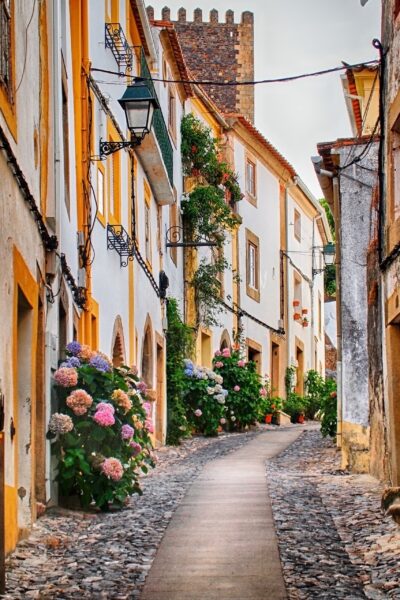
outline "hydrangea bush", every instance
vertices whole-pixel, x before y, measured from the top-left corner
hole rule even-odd
[[[224,386],[228,392],[226,399],[226,429],[231,431],[234,430],[240,430],[247,426],[255,424],[259,418],[264,391],[261,380],[256,371],[256,365],[253,361],[247,362],[241,355],[239,349],[230,350],[226,347],[223,351],[216,351],[213,361],[215,372],[223,377]]]
[[[124,366],[115,369],[107,356],[99,352],[93,352],[89,347],[74,341],[67,345],[67,359],[60,366],[54,376],[60,402],[61,411],[51,416],[48,429],[50,438],[58,437],[52,446],[58,457],[58,479],[61,497],[78,496],[83,507],[88,508],[92,503],[104,511],[111,505],[123,507],[129,495],[141,492],[139,481],[139,471],[147,472],[149,465],[153,467],[152,446],[149,434],[154,429],[150,418],[151,405],[146,399],[146,385],[137,378],[137,370]]]
[[[184,374],[185,378],[184,397],[186,408],[186,416],[189,424],[193,431],[209,436],[217,435],[219,428],[226,423],[226,400],[228,392],[223,386],[223,377],[207,367],[195,366],[190,359],[184,359]]]

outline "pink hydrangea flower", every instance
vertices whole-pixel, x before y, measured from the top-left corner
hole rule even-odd
[[[214,356],[218,357],[221,356],[221,352],[220,350],[216,350],[214,354]]]
[[[77,389],[68,396],[66,400],[66,405],[73,411],[75,415],[80,416],[86,414],[88,409],[93,403],[93,399],[85,390],[81,389]]]
[[[48,428],[50,432],[64,434],[72,431],[74,426],[71,417],[65,414],[59,413],[54,413],[50,419]]]
[[[198,417],[202,416],[202,411],[200,409],[196,409],[194,412],[194,414],[197,418]]]
[[[235,385],[233,389],[235,392],[239,392],[240,391],[240,387],[239,385]]]
[[[124,440],[128,440],[132,438],[134,434],[134,428],[132,427],[128,424],[124,424],[121,429],[121,438]]]
[[[222,368],[224,366],[223,362],[219,361],[218,360],[215,364],[215,367],[218,368]]]
[[[73,368],[66,367],[62,367],[56,371],[54,375],[54,378],[57,384],[63,387],[72,387],[78,384],[78,376],[77,371]]]
[[[238,367],[244,367],[246,365],[246,361],[242,359],[238,361],[237,364]]]
[[[112,458],[106,458],[102,464],[101,469],[105,476],[115,481],[119,481],[122,477],[124,472],[122,464],[118,459],[110,457]]]
[[[226,420],[225,418],[221,418],[220,420],[220,424],[222,425],[226,424]]]
[[[99,425],[103,427],[105,427],[110,426],[115,424],[115,420],[114,416],[110,411],[106,410],[99,410],[101,411],[96,411],[96,412],[93,417],[93,420]]]
[[[145,426],[149,433],[154,433],[154,426],[152,421],[150,420],[152,419],[146,419],[145,424]]]
[[[131,441],[129,445],[131,449],[132,455],[133,456],[137,456],[142,450],[142,446],[138,443],[134,441]]]
[[[266,397],[267,395],[267,391],[263,386],[260,391],[260,395],[263,397]]]
[[[229,358],[231,356],[230,349],[228,348],[224,348],[222,352],[222,356],[226,358]]]
[[[97,412],[102,411],[107,411],[113,414],[115,413],[115,409],[110,403],[106,402],[101,402],[97,404],[96,409]]]
[[[152,405],[148,402],[146,402],[142,405],[144,409],[145,410],[147,415],[150,415],[152,411]]]

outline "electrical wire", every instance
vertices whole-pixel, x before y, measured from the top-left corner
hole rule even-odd
[[[209,85],[225,87],[278,83],[284,83],[312,77],[316,77],[349,69],[377,65],[379,64],[379,59],[349,65],[334,67],[316,71],[289,76],[275,78],[246,81],[233,81],[182,79],[170,79],[153,77],[149,78],[138,76],[131,76],[119,71],[115,71],[92,67],[91,72],[101,72],[126,78],[128,77],[136,81],[150,81],[166,83],[188,84],[199,85]]]

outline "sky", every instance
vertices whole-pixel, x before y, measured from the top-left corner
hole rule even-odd
[[[254,13],[255,31],[255,80],[303,73],[338,66],[344,61],[349,64],[377,59],[377,52],[372,45],[372,40],[380,37],[381,0],[369,0],[363,8],[358,0],[167,0],[163,3],[149,1],[155,7],[155,18],[161,18],[161,8],[168,5],[171,9],[171,19],[176,21],[178,8],[186,7],[188,20],[192,20],[193,10],[198,7],[203,10],[203,20],[209,20],[209,11],[214,8],[219,11],[219,20],[224,21],[226,10],[231,9],[235,12],[235,22],[239,22],[242,11],[249,10]],[[291,83],[260,84],[255,87],[255,125],[261,132],[291,163],[304,182],[316,197],[321,197],[321,191],[311,163],[310,156],[317,154],[316,143],[334,140],[352,135],[340,79],[340,72]]]

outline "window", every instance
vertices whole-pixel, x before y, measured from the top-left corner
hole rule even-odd
[[[302,282],[301,275],[295,272],[294,275],[294,301],[298,301],[299,303],[298,307],[294,307],[296,308],[295,312],[301,312],[302,302]]]
[[[176,137],[176,99],[174,94],[170,89],[169,94],[169,100],[168,121],[169,129],[172,136],[175,141]]]
[[[322,301],[321,294],[319,291],[318,296],[318,330],[319,338],[321,338],[322,334]]]
[[[246,287],[247,295],[259,302],[260,301],[259,278],[260,265],[259,256],[259,238],[246,229]]]
[[[97,169],[97,188],[96,192],[97,208],[97,216],[100,222],[105,226],[105,221],[104,217],[105,213],[105,195],[104,176],[104,172],[103,167],[99,165]]]
[[[11,40],[11,11],[10,0],[0,0],[0,82],[5,89],[8,97],[11,99],[12,93],[12,83],[11,68],[12,64],[11,59],[11,49],[12,45]]]
[[[301,215],[299,211],[295,209],[294,210],[294,234],[295,238],[299,241],[301,241]]]
[[[262,346],[258,343],[248,338],[246,339],[247,351],[247,358],[249,362],[255,362],[256,373],[261,374],[262,366]]]
[[[400,217],[400,134],[396,127],[392,132],[392,188],[391,217],[394,222]]]
[[[145,257],[150,266],[152,261],[151,234],[151,209],[150,211],[151,196],[150,189],[146,182],[144,182],[144,188],[145,204],[144,208],[145,234]]]
[[[211,367],[212,361],[211,341],[211,337],[210,333],[202,331],[201,334],[201,364],[207,367]]]
[[[121,224],[120,195],[120,154],[117,152],[108,157],[107,161],[108,191],[108,219],[111,224]],[[109,127],[109,139],[116,142],[119,138]]]
[[[68,113],[68,102],[66,78],[66,75],[64,71],[62,81],[62,119],[63,141],[63,155],[64,177],[64,198],[68,214],[70,216],[70,172],[69,149],[69,136]]]
[[[247,158],[246,163],[246,191],[251,200],[255,201],[254,200],[256,196],[256,166],[255,162]]]
[[[220,294],[219,294],[221,299],[225,298],[224,297],[224,270],[223,268],[217,273],[216,278],[220,285],[220,291],[219,289]],[[224,261],[224,247],[220,247],[215,249],[215,260],[222,265]]]

